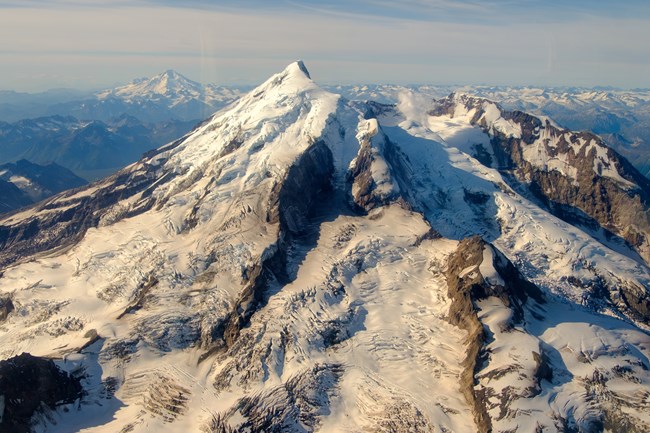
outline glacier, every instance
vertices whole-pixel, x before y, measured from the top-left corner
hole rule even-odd
[[[0,217],[0,305],[13,305],[0,315],[0,361],[26,353],[54,360],[58,368],[79,379],[84,391],[76,401],[40,411],[29,420],[34,432],[182,432],[431,432],[648,431],[650,427],[650,320],[648,294],[650,278],[645,244],[632,241],[647,234],[648,186],[597,139],[576,141],[560,152],[544,133],[559,137],[552,125],[508,111],[485,99],[455,94],[439,101],[406,95],[395,105],[352,102],[317,85],[298,61],[210,117],[189,134],[152,152],[110,177]],[[532,180],[550,177],[588,189],[585,179],[612,183],[603,198],[613,203],[638,202],[637,238],[627,237],[625,222],[573,202],[559,203],[558,195],[531,189]],[[572,157],[582,151],[591,153],[603,166],[577,164]],[[515,155],[509,168],[497,163],[504,148]],[[527,144],[531,125],[541,125],[535,142]],[[586,215],[580,224],[567,216],[569,209]],[[558,151],[549,165],[549,147]]]

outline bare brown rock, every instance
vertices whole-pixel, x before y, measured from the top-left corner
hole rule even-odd
[[[467,350],[462,372],[460,385],[464,396],[473,409],[475,422],[480,433],[492,432],[492,427],[486,404],[486,396],[479,390],[475,389],[475,377],[486,354],[484,347],[487,339],[487,335],[477,313],[476,301],[492,296],[500,298],[505,305],[513,309],[513,321],[520,320],[522,313],[522,306],[529,297],[539,302],[544,302],[541,291],[536,286],[524,279],[511,262],[495,249],[477,236],[461,240],[456,251],[449,259],[447,271],[448,294],[452,301],[449,313],[450,322],[466,330],[468,334],[466,341]],[[491,248],[495,259],[493,265],[505,282],[503,286],[489,284],[480,272],[479,267],[483,261],[485,248]]]

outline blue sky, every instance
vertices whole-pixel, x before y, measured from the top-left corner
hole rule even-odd
[[[171,68],[199,81],[221,84],[256,84],[296,59],[304,59],[314,79],[324,83],[397,83],[616,86],[625,88],[650,86],[650,2],[637,0],[610,1],[560,0],[399,0],[297,0],[263,1],[259,0],[189,1],[151,0],[0,0],[0,89],[36,91],[57,87],[105,88],[143,76],[150,76]]]

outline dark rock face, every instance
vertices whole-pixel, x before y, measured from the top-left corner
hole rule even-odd
[[[26,353],[20,355],[4,361],[0,361],[0,397],[2,402],[0,416],[0,431],[7,433],[25,433],[31,430],[30,421],[34,414],[44,409],[54,409],[60,405],[72,403],[82,396],[82,388],[78,379],[70,376],[58,368],[52,360],[35,357]]]
[[[43,165],[34,164],[24,159],[17,162],[0,165],[0,212],[13,210],[41,200],[62,191],[79,187],[87,184],[86,180],[79,177],[69,170],[54,163]],[[20,177],[26,179],[29,183],[13,183],[11,178]],[[3,197],[9,194],[15,197]]]
[[[396,202],[406,208],[412,208],[413,199],[408,195],[409,188],[410,168],[407,156],[403,154],[399,147],[389,140],[380,130],[376,142],[371,141],[370,137],[363,137],[360,148],[353,167],[348,174],[348,180],[351,185],[351,201],[358,210],[364,212]],[[388,170],[387,179],[381,180],[393,182],[399,187],[388,193],[379,191],[379,186],[373,176],[373,165],[376,161],[386,165]]]
[[[0,178],[0,213],[6,212],[26,206],[32,202],[28,196],[12,183]]]
[[[513,322],[521,320],[523,304],[530,298],[538,302],[544,302],[541,290],[525,279],[508,259],[478,236],[461,240],[456,251],[449,259],[447,271],[448,292],[452,303],[449,313],[450,322],[468,331],[466,357],[463,363],[464,370],[461,375],[461,389],[467,401],[473,409],[476,424],[479,432],[486,433],[492,430],[491,420],[488,414],[485,398],[480,391],[475,389],[475,375],[480,370],[483,359],[486,355],[484,347],[488,340],[488,336],[478,316],[475,302],[492,296],[498,297],[505,305],[513,310]],[[491,248],[494,259],[492,264],[503,280],[505,285],[490,284],[479,271],[479,266],[484,261],[484,248]],[[475,271],[467,273],[462,271],[473,267]]]
[[[4,322],[7,318],[9,314],[13,312],[15,308],[12,301],[10,297],[6,296],[7,297],[0,297],[0,323]]]
[[[461,301],[458,309],[450,310],[450,318],[453,323],[462,324],[470,312],[475,310],[473,302],[493,296],[501,299],[505,306],[513,309],[515,313],[514,320],[518,322],[521,318],[523,304],[530,298],[540,303],[544,302],[542,291],[538,287],[526,280],[512,263],[500,252],[477,236],[461,240],[455,253],[451,256],[447,273],[450,295],[456,300]],[[492,264],[504,281],[504,285],[489,283],[480,272],[474,272],[461,276],[463,270],[473,266],[477,267],[483,262],[484,256],[483,251],[490,247],[494,260]]]
[[[356,182],[358,186],[358,192],[352,195],[353,200],[356,205],[363,209],[369,210],[377,206],[376,199],[374,201],[371,193],[374,187],[374,183],[371,174],[371,166],[373,158],[369,142],[364,142],[357,156],[355,164],[353,169],[350,173],[350,182]]]
[[[331,177],[334,170],[332,153],[324,142],[318,141],[311,146],[290,169],[277,197],[277,206],[282,231],[296,235],[304,230],[311,209],[319,199],[320,194],[331,190]],[[271,207],[275,208],[276,204],[272,203]]]
[[[283,182],[277,184],[273,189],[269,205],[270,210],[266,217],[268,223],[280,223],[279,241],[268,252],[262,261],[247,272],[248,284],[242,292],[224,330],[224,340],[227,347],[231,347],[237,339],[240,331],[249,321],[253,313],[267,303],[269,295],[269,286],[273,284],[286,284],[292,279],[286,265],[291,244],[306,234],[310,227],[313,208],[318,207],[319,201],[328,201],[324,198],[332,193],[331,177],[334,170],[331,152],[324,142],[319,141],[313,144],[290,168]]]
[[[608,232],[620,237],[644,259],[646,263],[650,262],[650,181],[620,155],[607,147],[600,137],[587,132],[573,132],[560,128],[521,111],[506,111],[497,105],[503,119],[511,121],[521,127],[521,138],[510,136],[492,127],[486,119],[486,106],[494,103],[480,98],[452,95],[440,101],[436,108],[429,113],[434,116],[453,115],[457,103],[462,103],[468,110],[475,109],[471,123],[480,127],[491,136],[491,143],[496,160],[492,165],[506,174],[508,179],[519,186],[523,185],[555,215],[572,223],[577,221],[586,226],[600,226]],[[544,151],[550,158],[561,157],[576,171],[575,179],[557,170],[537,167],[524,158],[524,148],[534,143],[538,146],[544,146]],[[625,187],[613,179],[601,174],[612,167],[631,187]],[[551,139],[540,143],[542,132]]]
[[[647,324],[650,324],[650,294],[644,288],[636,286],[621,285],[620,290],[622,299],[625,304],[631,311],[633,317]]]

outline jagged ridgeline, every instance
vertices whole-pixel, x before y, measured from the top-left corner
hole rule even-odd
[[[596,136],[563,130],[548,120],[504,110],[490,101],[455,94],[438,102],[403,98],[399,105],[351,102],[318,87],[301,62],[296,62],[177,140],[145,155],[141,160],[110,177],[0,218],[0,359],[6,366],[23,357],[70,381],[71,393],[51,404],[44,398],[18,420],[8,406],[7,391],[0,388],[0,427],[19,424],[37,432],[147,432],[553,432],[650,431],[650,340],[647,181]],[[32,379],[17,372],[11,383]]]

